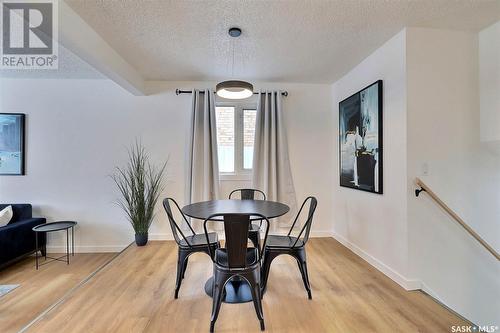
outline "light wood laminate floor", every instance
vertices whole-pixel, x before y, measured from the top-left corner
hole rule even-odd
[[[307,244],[307,251],[313,299],[308,301],[295,260],[282,255],[273,262],[266,293],[263,300],[266,332],[450,332],[451,325],[464,325],[469,324],[446,309],[421,292],[408,292],[378,271],[332,238],[314,238]],[[155,241],[140,249],[133,245],[62,303],[31,327],[31,332],[208,332],[212,302],[203,289],[206,280],[211,276],[212,268],[210,259],[206,255],[196,254],[190,257],[188,268],[177,300],[173,299],[177,253],[176,243],[169,241]],[[261,332],[252,303],[240,304],[224,304],[215,327],[216,332]]]
[[[0,299],[0,332],[17,332],[34,319],[49,307],[63,297],[63,295],[76,286],[98,268],[112,258],[116,254],[110,253],[99,254],[77,254],[70,258],[70,266],[62,262],[54,262],[41,266],[37,272],[35,268],[35,257],[29,257],[0,271],[0,284],[18,284],[21,285]],[[57,257],[61,254],[50,254],[50,256]]]

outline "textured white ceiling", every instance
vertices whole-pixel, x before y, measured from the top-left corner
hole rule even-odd
[[[59,52],[58,56],[59,60],[57,70],[32,70],[24,69],[20,70],[0,69],[0,78],[10,78],[33,79],[43,78],[44,79],[104,79],[105,77],[91,66],[72,53],[61,45],[59,45]]]
[[[234,76],[241,79],[267,81],[314,82],[320,83],[333,82],[405,26],[417,26],[477,31],[500,19],[500,0],[406,0],[278,1],[232,1],[210,0],[201,1],[133,0],[66,0],[69,5],[89,24],[123,57],[148,80],[217,80],[231,77],[231,60],[233,41],[236,49],[235,56]],[[227,28],[238,25],[244,32],[237,41],[227,36]]]

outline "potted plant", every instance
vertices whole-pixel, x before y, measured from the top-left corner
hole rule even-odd
[[[135,232],[135,241],[138,246],[144,246],[148,240],[148,231],[155,215],[155,207],[159,197],[164,188],[162,180],[165,170],[167,161],[159,168],[152,165],[146,152],[145,148],[141,143],[136,141],[129,151],[129,160],[127,165],[123,168],[117,167],[115,174],[111,176],[120,191],[121,197],[117,203],[124,211]]]

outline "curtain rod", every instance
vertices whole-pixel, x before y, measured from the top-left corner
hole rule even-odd
[[[184,90],[176,89],[176,95],[183,94],[193,93],[192,92],[191,90]],[[288,92],[287,91],[283,91],[281,94],[286,97],[288,96]],[[258,94],[258,92],[254,92],[253,94]]]

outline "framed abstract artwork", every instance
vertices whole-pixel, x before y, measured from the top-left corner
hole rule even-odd
[[[383,117],[383,80],[379,80],[347,98],[339,103],[339,136],[340,186],[379,194],[383,194]]]
[[[0,113],[0,175],[25,175],[25,151],[24,147],[25,139],[24,141],[25,129],[25,114],[11,113]]]

